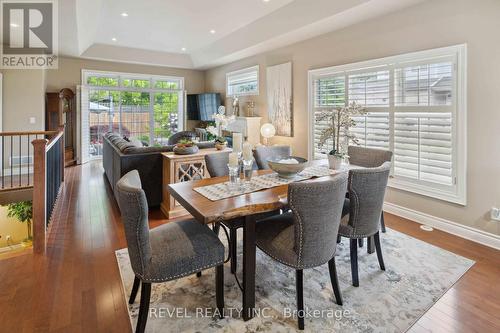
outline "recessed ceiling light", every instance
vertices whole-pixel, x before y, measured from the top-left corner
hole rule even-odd
[[[261,0],[266,3],[271,1],[269,0]]]
[[[187,48],[183,47],[180,49],[184,52],[187,50],[185,49]]]
[[[215,34],[217,32],[213,29],[211,30],[210,31],[211,34]]]
[[[118,41],[117,40],[117,38],[113,37],[111,40],[114,42]]]
[[[128,13],[124,12],[120,14],[122,15],[120,16],[124,17],[128,17],[129,16]]]
[[[10,26],[15,28],[19,27],[19,25],[15,23],[11,23]]]

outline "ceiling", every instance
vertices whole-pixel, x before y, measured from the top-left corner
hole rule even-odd
[[[59,51],[61,55],[65,56],[185,68],[205,69],[257,54],[306,39],[415,4],[424,0],[226,0],[66,0],[59,2],[59,30],[60,34]]]

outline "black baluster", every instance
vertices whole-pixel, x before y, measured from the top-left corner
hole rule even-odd
[[[2,190],[4,187],[4,139],[5,137],[3,136],[1,137],[2,141],[2,155],[1,168],[2,184]]]
[[[27,174],[27,186],[29,186],[30,182],[30,134],[28,134],[27,139],[27,153],[28,157]]]
[[[22,176],[22,156],[21,139],[21,135],[19,135],[19,186],[20,188],[22,184],[21,180]]]
[[[10,139],[11,139],[10,142],[10,187],[13,187],[13,165],[12,161],[13,153],[13,136],[11,136]]]

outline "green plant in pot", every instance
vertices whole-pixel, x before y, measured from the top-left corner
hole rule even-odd
[[[350,141],[351,142],[359,145],[358,140],[354,135],[350,133],[349,128],[356,124],[352,117],[357,116],[365,115],[366,113],[365,109],[361,106],[353,102],[347,106],[335,108],[330,110],[323,111],[320,115],[316,117],[316,122],[326,122],[327,126],[321,131],[318,147],[319,149],[323,148],[330,139],[333,143],[333,148],[328,155],[329,167],[336,170],[341,168],[343,161],[348,158],[347,151],[347,147]]]
[[[11,218],[16,218],[19,222],[27,224],[27,237],[23,242],[27,244],[31,244],[32,240],[32,222],[33,214],[32,201],[21,201],[23,202],[12,203],[7,205],[7,216]]]
[[[217,128],[213,126],[209,126],[208,128],[207,126],[207,132],[214,137],[215,148],[218,150],[222,150],[226,148],[227,144],[227,139],[219,134],[219,132]]]

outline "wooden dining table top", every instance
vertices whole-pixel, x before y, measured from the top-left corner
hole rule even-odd
[[[286,205],[286,200],[288,192],[288,185],[283,185],[215,201],[212,201],[199,193],[193,190],[195,188],[229,181],[227,176],[223,176],[192,181],[183,182],[167,185],[168,192],[194,217],[200,222],[208,224],[223,220],[228,220],[240,217],[272,211],[282,208]],[[328,160],[315,160],[309,162],[309,166],[328,166]],[[257,176],[272,173],[272,170],[258,170],[254,172],[253,176]],[[344,171],[339,171],[330,176],[314,178],[308,181],[322,181],[339,173]]]

